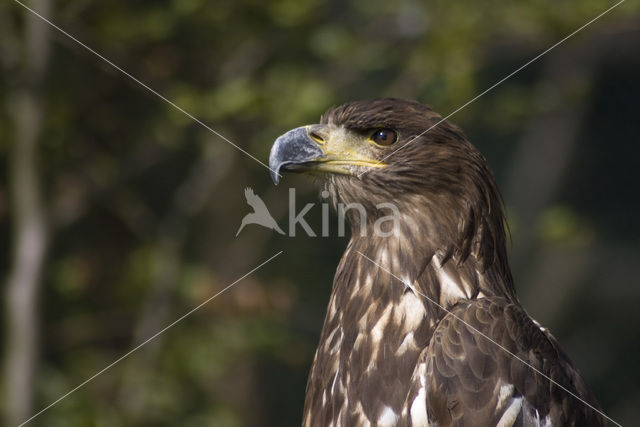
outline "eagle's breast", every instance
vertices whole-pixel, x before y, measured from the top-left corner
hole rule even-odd
[[[338,269],[320,341],[309,379],[305,409],[305,425],[309,425],[310,414],[322,414],[320,425],[344,423],[362,425],[372,422],[379,425],[395,425],[401,415],[410,386],[410,380],[421,352],[426,346],[435,326],[429,313],[428,302],[417,293],[410,278],[406,278],[401,282],[381,269],[375,272],[360,263],[368,262],[355,252],[348,250]],[[385,252],[380,252],[378,262],[389,264]],[[353,275],[354,270],[362,273]]]

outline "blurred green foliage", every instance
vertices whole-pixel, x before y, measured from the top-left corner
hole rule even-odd
[[[285,177],[284,186],[273,188],[268,170],[52,28],[52,53],[43,88],[46,115],[38,162],[52,233],[40,304],[42,325],[37,386],[37,408],[47,405],[281,249],[284,254],[37,418],[32,425],[60,426],[177,425],[296,425],[300,422],[307,371],[317,342],[334,270],[347,240],[336,238],[283,237],[251,225],[235,238],[240,221],[248,211],[242,190],[249,185],[263,198],[280,224],[287,223],[287,186],[298,187],[298,207],[317,200],[313,184],[299,177]],[[445,116],[613,4],[606,0],[501,2],[335,1],[93,1],[71,0],[53,5],[52,21],[265,163],[273,139],[290,128],[315,121],[329,106],[354,99],[390,96],[413,98],[428,103]],[[551,327],[594,388],[606,412],[624,425],[637,419],[640,346],[639,315],[634,306],[640,294],[638,279],[638,160],[639,156],[637,111],[639,60],[634,50],[640,35],[639,3],[627,2],[451,119],[462,126],[494,167],[509,209],[518,289],[530,313]],[[523,177],[511,165],[531,124],[554,115],[564,119],[562,108],[582,112],[576,119],[574,138],[577,142],[546,196],[530,209],[508,190],[514,176],[534,182],[548,172],[542,167]],[[6,180],[13,137],[11,88],[21,81],[21,32],[28,12],[11,1],[0,6],[3,66],[0,95],[4,105],[0,119],[0,273],[8,271],[11,260],[11,199]],[[588,75],[583,79],[573,77],[574,68],[554,67],[554,62],[586,50]],[[570,93],[542,90],[553,79],[568,79]],[[318,208],[307,217],[314,228],[321,228]]]

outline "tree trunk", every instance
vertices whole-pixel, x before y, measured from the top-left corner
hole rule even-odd
[[[37,149],[43,121],[43,103],[40,91],[49,49],[49,31],[47,24],[29,13],[25,18],[24,49],[22,74],[24,78],[7,98],[9,103],[7,109],[13,118],[15,139],[11,149],[9,178],[11,193],[10,205],[13,229],[12,264],[6,287],[7,339],[5,365],[6,425],[17,425],[32,415],[38,331],[37,300],[43,263],[48,239],[45,216],[37,170]],[[32,2],[34,8],[45,15],[49,13],[50,0],[38,0]]]

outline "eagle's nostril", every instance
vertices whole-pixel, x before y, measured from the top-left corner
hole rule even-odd
[[[326,125],[314,124],[316,125],[307,126],[307,132],[308,136],[318,144],[322,145],[326,143],[329,138],[328,133],[329,133]]]
[[[325,138],[320,134],[316,132],[312,131],[310,131],[309,134],[310,137],[317,142],[321,144],[324,144],[325,142]]]

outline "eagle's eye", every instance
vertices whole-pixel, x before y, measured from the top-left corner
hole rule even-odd
[[[378,129],[370,136],[370,140],[376,144],[382,146],[389,146],[393,144],[397,141],[397,134],[394,130],[386,128],[381,128],[383,129]]]

